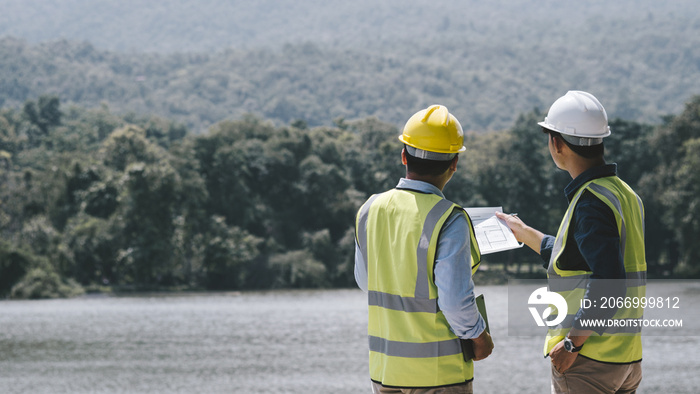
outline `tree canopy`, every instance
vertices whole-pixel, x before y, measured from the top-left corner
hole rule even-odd
[[[253,116],[219,122],[204,134],[190,134],[182,124],[162,118],[114,115],[108,108],[65,107],[52,95],[25,102],[21,109],[0,109],[0,220],[0,296],[33,298],[71,295],[108,288],[145,290],[152,289],[208,289],[215,290],[353,286],[354,214],[369,195],[392,188],[403,174],[397,127],[373,117],[352,120],[336,119],[334,126],[310,127],[300,120],[284,126]],[[700,145],[700,97],[687,102],[685,110],[657,126],[617,119],[610,122],[614,134],[605,141],[608,162],[618,162],[620,175],[639,193],[646,205],[647,252],[650,276],[697,277],[699,271],[700,202],[698,149]],[[538,111],[521,114],[510,129],[488,134],[468,133],[458,171],[444,191],[450,199],[465,206],[503,206],[506,211],[517,211],[526,222],[545,231],[555,232],[567,203],[561,192],[569,176],[555,169],[548,155],[545,138],[535,123],[544,115]],[[537,264],[538,257],[525,249],[485,257],[484,265],[507,262]]]

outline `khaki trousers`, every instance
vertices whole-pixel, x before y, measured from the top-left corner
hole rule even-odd
[[[420,388],[393,388],[385,387],[378,383],[371,381],[373,394],[473,394],[472,381],[462,384],[443,387],[422,389]]]
[[[552,394],[606,393],[635,394],[642,378],[641,362],[630,364],[612,364],[595,361],[582,356],[578,356],[571,367],[563,374],[557,372],[555,368],[551,367],[552,374],[551,389]]]

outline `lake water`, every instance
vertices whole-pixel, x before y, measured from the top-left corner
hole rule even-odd
[[[366,329],[366,296],[359,290],[319,290],[158,295],[144,295],[129,297],[89,297],[65,300],[21,301],[0,301],[0,393],[369,393]],[[549,361],[541,356],[542,337],[508,337],[507,316],[508,286],[479,286],[478,291],[485,294],[496,348],[491,357],[476,364],[475,391],[479,393],[549,393]],[[697,393],[700,389],[700,336],[655,337],[644,338],[644,378],[639,393]]]

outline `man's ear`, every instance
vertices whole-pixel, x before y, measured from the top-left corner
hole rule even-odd
[[[407,165],[406,152],[405,148],[403,148],[401,152],[401,156],[402,162],[403,165]]]
[[[457,168],[457,166],[459,155],[456,155],[454,159],[452,161],[449,168],[452,172],[456,172]]]
[[[565,145],[565,144],[562,138],[558,136],[555,136],[550,134],[550,138],[552,139],[552,145],[554,149],[557,153],[561,153]]]

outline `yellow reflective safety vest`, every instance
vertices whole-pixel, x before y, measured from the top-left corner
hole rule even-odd
[[[562,323],[549,329],[544,348],[544,353],[546,357],[554,346],[564,338],[572,327],[574,318],[580,307],[591,272],[575,270],[562,270],[559,263],[567,243],[574,208],[585,191],[590,192],[610,207],[615,217],[620,238],[620,246],[627,280],[610,280],[612,286],[621,282],[627,287],[626,298],[632,300],[636,297],[644,297],[646,288],[646,267],[644,240],[644,209],[642,201],[630,187],[616,176],[611,176],[592,180],[582,186],[573,197],[559,228],[552,251],[548,270],[549,290],[558,293],[566,299],[568,307],[567,316]],[[642,360],[641,326],[626,324],[626,319],[639,319],[643,317],[643,307],[619,308],[609,323],[621,323],[614,324],[599,335],[595,333],[588,338],[580,351],[581,355],[601,362],[618,363],[630,363]]]
[[[359,210],[356,221],[356,239],[367,269],[368,283],[368,331],[370,355],[370,376],[372,380],[386,386],[405,387],[432,387],[463,383],[473,379],[473,362],[464,360],[459,339],[451,330],[443,313],[439,310],[433,272],[439,233],[444,223],[455,210],[461,211],[469,223],[472,266],[472,272],[476,271],[481,258],[470,219],[461,207],[437,195],[405,189],[394,189],[372,196]]]

